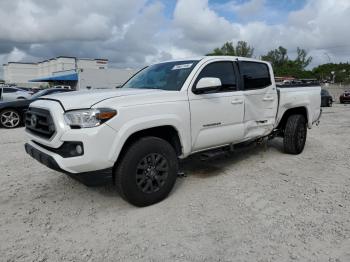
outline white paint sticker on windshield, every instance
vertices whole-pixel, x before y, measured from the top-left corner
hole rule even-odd
[[[194,63],[189,63],[191,64],[186,64],[176,65],[171,69],[173,70],[177,70],[191,68],[193,64]]]

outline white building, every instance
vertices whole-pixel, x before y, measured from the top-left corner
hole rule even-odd
[[[130,78],[137,70],[119,69],[108,69],[108,59],[88,59],[60,56],[55,58],[35,63],[10,62],[3,65],[4,71],[4,79],[6,84],[16,84],[19,86],[37,86],[43,83],[50,83],[50,85],[69,85],[75,89],[110,88],[120,85]]]

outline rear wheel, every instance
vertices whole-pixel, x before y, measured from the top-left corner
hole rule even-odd
[[[304,116],[299,114],[295,114],[297,115],[291,115],[287,120],[287,121],[284,132],[284,150],[286,153],[293,154],[299,154],[303,151],[305,144],[306,140],[307,132],[306,120]]]
[[[0,126],[6,128],[14,128],[18,127],[21,123],[21,117],[19,113],[15,110],[11,109],[7,109],[0,112]]]
[[[122,157],[114,174],[115,182],[119,192],[124,199],[135,206],[147,206],[161,201],[167,197],[174,185],[177,177],[178,169],[178,160],[174,148],[166,141],[156,137],[145,137],[131,144]]]

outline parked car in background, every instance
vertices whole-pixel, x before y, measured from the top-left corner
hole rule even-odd
[[[57,93],[72,91],[73,90],[61,89],[47,89],[39,92],[35,94],[29,99],[21,100],[17,100],[6,102],[0,103],[0,127],[9,128],[15,128],[23,124],[24,114],[28,110],[30,103],[31,103],[41,97],[47,95]]]
[[[32,95],[42,90],[43,89],[41,89],[37,87],[16,87],[31,94]]]
[[[332,97],[329,93],[328,90],[324,89],[322,89],[321,92],[321,107],[331,107],[333,102],[333,98]]]
[[[73,88],[71,86],[67,85],[57,85],[50,88],[60,88],[72,90]]]
[[[16,87],[0,87],[0,101],[10,101],[18,99],[29,99],[31,98],[31,94],[28,92],[20,89]]]
[[[16,87],[19,89],[29,93],[31,95],[35,94],[34,93],[33,90],[29,87]]]
[[[348,91],[344,91],[344,93],[340,96],[339,101],[340,99],[340,103],[345,103],[350,102],[350,90],[346,90]]]

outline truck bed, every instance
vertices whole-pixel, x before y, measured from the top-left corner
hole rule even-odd
[[[278,113],[277,111],[276,126],[277,126],[282,118],[284,112],[291,108],[301,107],[308,108],[308,127],[311,128],[313,123],[315,123],[319,118],[321,113],[320,109],[321,99],[321,87],[318,85],[309,85],[304,85],[290,86],[282,86],[284,87],[278,86],[277,88],[279,100]]]

